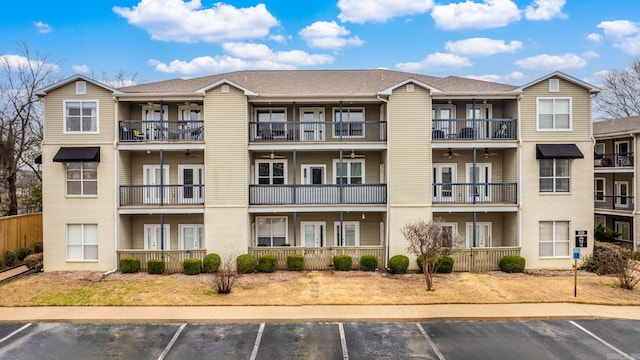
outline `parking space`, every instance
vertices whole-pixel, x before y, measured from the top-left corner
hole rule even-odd
[[[640,321],[604,320],[575,321],[560,320],[556,321],[512,321],[480,322],[458,321],[406,322],[288,323],[250,324],[71,324],[64,323],[0,324],[0,359],[69,359],[73,358],[108,359],[185,359],[200,358],[261,360],[270,359],[348,359],[352,360],[377,358],[410,359],[485,359],[489,358],[512,359],[640,359]]]

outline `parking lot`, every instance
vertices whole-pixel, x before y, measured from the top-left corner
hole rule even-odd
[[[479,322],[457,321],[401,322],[324,322],[235,324],[135,323],[115,324],[93,323],[0,323],[0,359],[331,359],[580,359],[640,359],[640,321],[620,320],[555,320],[551,321],[511,321]]]

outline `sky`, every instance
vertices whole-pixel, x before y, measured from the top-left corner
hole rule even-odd
[[[443,77],[453,75],[521,86],[557,70],[596,85],[608,70],[627,68],[640,54],[640,3],[636,0],[377,0],[245,0],[221,2],[202,0],[98,0],[94,1],[56,0],[31,0],[26,6],[20,1],[2,0],[0,4],[0,57],[15,63],[27,61],[19,50],[21,42],[26,44],[31,54],[45,55],[60,78],[80,74],[99,80],[124,71],[138,83],[203,76],[224,72],[253,69],[297,69],[306,70],[382,68]]]

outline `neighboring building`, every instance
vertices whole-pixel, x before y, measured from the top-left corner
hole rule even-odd
[[[638,137],[640,133],[640,116],[593,122],[593,129],[595,140],[594,153],[594,222],[596,226],[601,223],[620,234],[620,244],[636,251],[640,248],[640,240],[637,236],[639,223],[635,200],[635,195],[638,190],[638,179],[640,179],[634,155],[638,150]]]
[[[520,87],[456,77],[443,78],[385,70],[355,70],[351,71],[242,71],[184,80],[177,79],[115,89],[77,75],[40,91],[45,107],[45,134],[42,151],[45,261],[45,270],[110,270],[117,266],[119,256],[162,256],[172,262],[210,252],[223,254],[303,252],[308,268],[324,268],[330,253],[375,254],[382,259],[408,251],[400,228],[411,221],[443,218],[449,231],[471,248],[476,262],[491,261],[505,253],[519,253],[527,259],[527,268],[570,268],[576,230],[588,230],[588,253],[593,243],[591,96],[599,90],[559,71]]]

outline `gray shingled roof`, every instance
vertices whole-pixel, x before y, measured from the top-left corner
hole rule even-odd
[[[515,86],[451,76],[444,78],[380,69],[376,70],[306,70],[240,71],[220,74],[190,79],[175,79],[132,86],[117,89],[124,93],[186,93],[193,92],[225,79],[262,96],[272,96],[276,97],[289,96],[374,95],[383,90],[391,87],[412,78],[425,84],[445,92],[508,92],[518,87]]]
[[[606,120],[593,122],[593,132],[594,136],[604,136],[608,134],[629,133],[640,132],[640,116],[635,116],[631,117],[620,118],[611,120]]]

